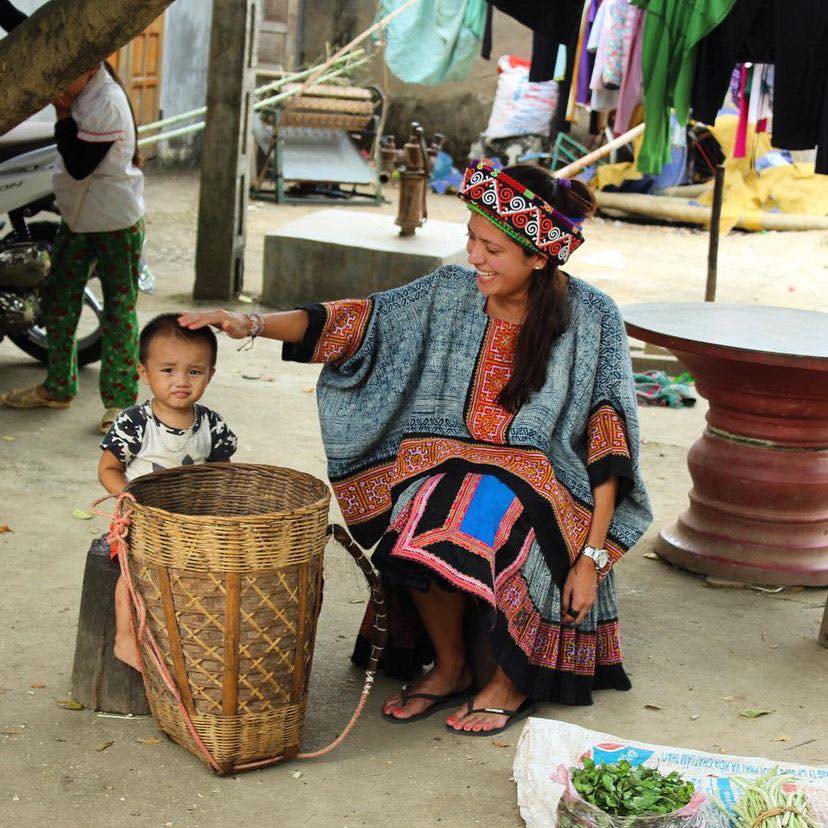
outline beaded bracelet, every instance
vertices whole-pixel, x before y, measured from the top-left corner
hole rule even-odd
[[[240,346],[238,350],[247,350],[252,348],[256,338],[263,333],[266,323],[264,316],[256,311],[245,315],[249,324],[249,339]]]

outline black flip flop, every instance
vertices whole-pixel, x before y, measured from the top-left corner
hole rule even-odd
[[[409,717],[398,717],[382,710],[382,715],[387,721],[397,724],[402,724],[414,722],[424,719],[439,711],[452,706],[458,705],[473,695],[474,691],[472,687],[446,695],[439,695],[424,693],[407,693],[408,685],[404,685],[401,690],[399,705],[403,706],[410,700],[419,698],[433,701],[432,705],[422,712]]]
[[[493,736],[503,732],[513,724],[531,715],[535,712],[537,706],[535,702],[527,697],[516,710],[497,708],[473,708],[473,698],[469,698],[467,706],[466,716],[475,713],[487,713],[508,716],[507,722],[501,727],[488,730],[468,731],[453,727],[446,722],[445,726],[449,731],[462,736]]]

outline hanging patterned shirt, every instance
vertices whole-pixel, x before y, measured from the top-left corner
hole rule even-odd
[[[153,472],[185,465],[229,460],[237,449],[237,438],[218,413],[196,403],[194,423],[187,429],[179,429],[167,425],[157,418],[152,410],[151,401],[124,409],[115,420],[100,445],[101,449],[111,451],[125,466],[125,475],[128,480]]]

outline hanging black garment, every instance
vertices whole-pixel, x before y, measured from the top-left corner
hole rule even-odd
[[[533,46],[529,80],[533,83],[553,79],[559,43],[570,49],[576,46],[584,0],[501,0],[490,0],[490,4],[532,30],[533,34]],[[490,39],[491,31],[491,21],[490,16],[487,20]]]
[[[707,123],[713,122],[725,96],[734,65],[745,61],[775,64],[772,145],[793,150],[819,147],[816,172],[828,174],[828,4],[823,0],[737,0],[729,16],[700,43],[693,95],[693,117]]]
[[[0,0],[0,27],[8,33],[27,19],[27,15],[19,11],[7,0]]]

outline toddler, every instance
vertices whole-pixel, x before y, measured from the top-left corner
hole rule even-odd
[[[236,437],[218,414],[198,403],[216,370],[217,342],[214,333],[208,327],[192,330],[179,326],[179,313],[166,313],[153,318],[140,332],[138,375],[151,389],[152,399],[125,409],[117,417],[100,444],[102,451],[98,469],[99,481],[110,494],[120,494],[129,481],[145,474],[178,466],[229,460],[237,449]],[[130,616],[126,588],[121,575],[117,583],[115,595],[116,632],[114,650],[116,657],[137,669],[141,669]]]

